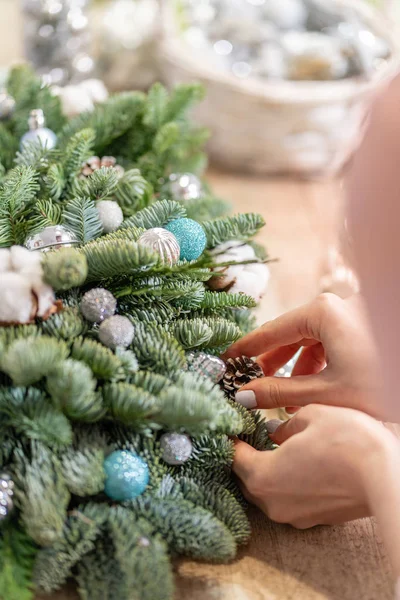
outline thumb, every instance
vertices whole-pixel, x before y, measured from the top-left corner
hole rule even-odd
[[[233,466],[233,471],[244,484],[253,474],[257,467],[257,459],[260,452],[259,452],[247,443],[240,440],[235,440],[235,452]]]
[[[235,401],[250,409],[258,408],[265,409],[273,409],[291,406],[305,406],[309,404],[317,404],[322,400],[329,405],[328,390],[329,385],[326,375],[326,370],[318,374],[302,376],[297,376],[288,378],[272,377],[267,377],[254,380],[239,390],[235,397]]]
[[[295,414],[292,418],[282,423],[273,433],[269,433],[269,437],[277,444],[280,445],[282,444],[293,436],[302,432],[306,429],[310,422],[308,418],[304,418],[304,412],[300,410],[299,412]]]

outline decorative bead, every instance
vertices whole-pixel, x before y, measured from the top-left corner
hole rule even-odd
[[[134,335],[134,327],[131,322],[126,316],[114,315],[102,322],[99,328],[99,339],[104,345],[112,349],[119,347],[127,348],[132,343]]]
[[[99,214],[100,220],[102,224],[105,233],[109,233],[118,229],[122,223],[124,218],[123,213],[118,203],[114,201],[108,200],[103,200],[98,202],[97,202],[96,206]]]
[[[144,232],[138,239],[138,244],[156,251],[160,256],[163,263],[170,266],[174,265],[179,260],[180,252],[180,246],[174,234],[163,228],[151,228]]]
[[[219,358],[201,351],[190,351],[186,353],[186,357],[188,365],[188,370],[195,372],[205,377],[209,377],[214,383],[218,383],[224,375],[226,370],[226,364]]]
[[[4,92],[0,92],[0,120],[5,120],[9,119],[13,115],[15,108],[15,101],[10,95],[3,91]]]
[[[22,136],[20,144],[20,148],[22,151],[26,143],[35,143],[40,142],[43,146],[49,150],[54,148],[57,143],[57,137],[54,132],[45,126],[45,120],[43,112],[41,109],[36,109],[31,111],[30,116],[28,121],[29,125],[29,131]]]
[[[39,250],[45,252],[56,249],[75,246],[79,244],[75,234],[62,225],[56,225],[54,226],[49,226],[27,238],[24,245],[28,250],[33,251]]]
[[[104,461],[104,468],[106,476],[104,491],[107,496],[113,500],[121,502],[136,498],[142,494],[146,488],[149,482],[149,470],[146,462],[134,453],[126,450],[119,450],[111,453]]]
[[[10,476],[6,473],[0,473],[0,521],[4,520],[11,512],[13,508],[13,504],[12,497],[14,493],[14,483]]]
[[[205,232],[202,226],[197,222],[188,218],[180,218],[169,223],[166,227],[167,230],[174,234],[180,246],[180,259],[189,261],[198,259],[205,249],[207,240]]]
[[[176,433],[165,433],[160,437],[160,442],[162,453],[162,457],[165,462],[170,465],[180,465],[186,462],[190,457],[192,453],[192,443],[188,435]]]
[[[202,194],[202,185],[198,177],[191,173],[185,173],[181,174],[171,174],[169,178],[170,182],[170,190],[174,198],[175,199],[183,201],[191,200],[200,198]]]
[[[95,323],[99,323],[110,317],[115,313],[117,302],[112,293],[103,288],[93,288],[84,294],[81,303],[81,311],[84,317],[89,321]]]

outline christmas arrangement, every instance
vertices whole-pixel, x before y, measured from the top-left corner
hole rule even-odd
[[[12,69],[0,101],[0,451],[0,599],[29,600],[37,591],[52,592],[74,577],[82,599],[167,600],[173,597],[172,556],[181,555],[209,561],[230,561],[250,534],[244,501],[231,475],[234,436],[240,436],[259,450],[272,448],[262,419],[233,402],[236,389],[263,371],[246,356],[224,363],[218,355],[255,324],[251,312],[265,289],[269,277],[264,250],[251,240],[264,223],[257,213],[226,217],[227,204],[214,197],[198,176],[206,162],[201,148],[207,133],[191,124],[186,111],[203,93],[197,85],[179,86],[170,94],[158,83],[146,95],[136,92],[120,94],[67,121],[58,97],[25,66]]]

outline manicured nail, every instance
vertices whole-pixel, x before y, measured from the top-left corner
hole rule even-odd
[[[271,419],[266,422],[266,429],[269,434],[273,434],[284,421],[283,421],[279,419]]]
[[[251,409],[256,407],[257,405],[256,397],[254,392],[250,390],[248,390],[238,391],[235,397],[235,401],[242,405],[246,408]]]

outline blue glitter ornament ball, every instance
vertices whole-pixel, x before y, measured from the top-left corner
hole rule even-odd
[[[194,220],[187,218],[180,218],[169,223],[166,227],[167,230],[174,234],[177,239],[180,246],[180,259],[189,261],[197,259],[203,252],[206,246],[206,235],[202,226]]]
[[[106,478],[104,490],[105,494],[110,498],[117,501],[125,501],[135,498],[143,493],[149,482],[149,470],[147,464],[138,456],[132,452],[124,450],[112,452],[106,459],[103,466],[106,474]]]

